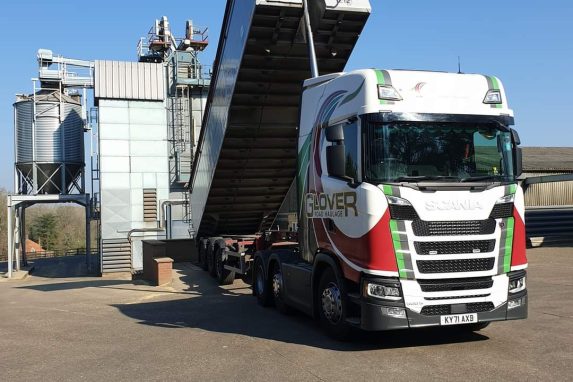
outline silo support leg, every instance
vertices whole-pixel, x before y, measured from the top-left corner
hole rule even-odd
[[[13,238],[14,238],[14,245],[15,261],[16,271],[20,271],[20,244],[21,232],[20,209],[17,205],[14,210],[14,214],[15,218]]]
[[[7,211],[7,220],[8,252],[8,278],[12,278],[13,268],[14,245],[13,244],[13,209],[9,200]]]
[[[90,205],[89,199],[85,206],[85,217],[86,221],[85,236],[86,240],[85,244],[86,256],[86,265],[89,273],[91,270],[91,233],[91,222]]]

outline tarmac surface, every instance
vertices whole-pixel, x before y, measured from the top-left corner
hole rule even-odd
[[[233,286],[221,287],[203,271],[191,264],[177,264],[172,287],[151,287],[140,281],[104,278],[62,277],[70,269],[76,269],[76,259],[58,262],[56,271],[47,264],[37,267],[32,276],[22,281],[0,282],[0,378],[5,381],[154,380],[208,381],[213,380],[246,381],[287,381],[461,380],[543,380],[564,381],[573,379],[573,249],[569,247],[543,247],[529,250],[529,316],[527,320],[495,323],[478,333],[432,330],[359,334],[353,342],[339,343],[326,337],[312,319],[300,314],[285,316],[273,309],[259,307],[248,286],[237,280]]]

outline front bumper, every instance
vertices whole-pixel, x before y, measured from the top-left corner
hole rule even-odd
[[[440,315],[423,315],[405,307],[404,302],[386,302],[376,299],[362,297],[360,301],[360,309],[361,313],[360,328],[369,331],[380,331],[437,326],[440,326]],[[508,310],[508,300],[493,310],[486,312],[478,312],[478,322],[488,322],[510,320],[523,319],[527,318],[528,312],[528,303],[527,290],[509,296],[509,300],[516,300],[521,299],[521,305]],[[384,307],[397,307],[405,309],[406,317],[402,318],[383,314]],[[458,304],[458,311],[455,313],[464,313],[462,304]],[[462,309],[459,311],[460,305],[462,305]]]

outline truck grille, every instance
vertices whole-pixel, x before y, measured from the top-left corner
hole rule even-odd
[[[415,248],[417,253],[421,255],[438,254],[460,254],[483,253],[487,253],[493,251],[495,244],[495,239],[490,240],[459,241],[446,241],[424,242],[415,242]]]
[[[463,278],[449,279],[427,280],[417,280],[423,292],[434,292],[451,291],[474,290],[491,288],[493,285],[493,281],[491,277],[479,277],[475,278]]]
[[[513,210],[514,204],[512,203],[504,203],[500,204],[495,204],[489,217],[495,219],[499,218],[503,218],[510,217],[513,215]]]
[[[447,304],[445,305],[436,305],[424,306],[421,311],[422,315],[428,316],[447,315],[452,314],[452,305]],[[476,303],[469,303],[465,304],[465,313],[477,313],[490,311],[494,309],[494,306],[492,302],[478,302]]]
[[[496,223],[494,219],[488,219],[486,220],[460,221],[431,221],[415,220],[412,225],[415,236],[441,236],[464,235],[483,235],[494,234]]]
[[[402,220],[415,220],[419,219],[418,215],[413,206],[403,206],[390,204],[389,208],[390,208],[391,219]]]
[[[416,262],[418,268],[421,273],[446,273],[469,272],[487,271],[493,269],[495,258],[483,258],[479,259],[470,259],[448,260],[422,260]]]
[[[440,300],[445,300],[462,299],[481,298],[490,296],[492,294],[486,293],[488,294],[470,295],[455,296],[439,297],[424,297],[425,300],[433,301]]]

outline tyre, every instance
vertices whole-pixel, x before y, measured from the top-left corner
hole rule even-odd
[[[278,311],[284,314],[288,314],[291,313],[291,309],[286,303],[284,297],[284,281],[282,272],[281,267],[279,263],[274,263],[272,273],[271,279],[272,293],[274,304]]]
[[[208,271],[207,251],[207,245],[203,243],[200,245],[199,252],[199,265],[204,271]]]
[[[338,340],[348,340],[350,336],[352,328],[346,321],[347,301],[344,286],[337,278],[334,272],[331,268],[327,268],[322,275],[320,279],[315,301],[317,301],[319,313],[319,318],[321,325],[328,335]]]
[[[211,249],[209,245],[207,252],[207,269],[210,275],[214,278],[216,277],[215,261],[215,257],[214,255],[216,250],[215,248]]]
[[[253,292],[257,299],[258,304],[264,307],[270,306],[272,302],[272,297],[269,289],[269,284],[265,276],[265,272],[262,260],[256,259],[254,268],[253,273],[253,282],[252,284]]]
[[[235,278],[235,272],[225,269],[225,264],[223,260],[223,254],[224,248],[218,248],[215,254],[215,265],[216,277],[220,285],[229,285],[233,283]]]

